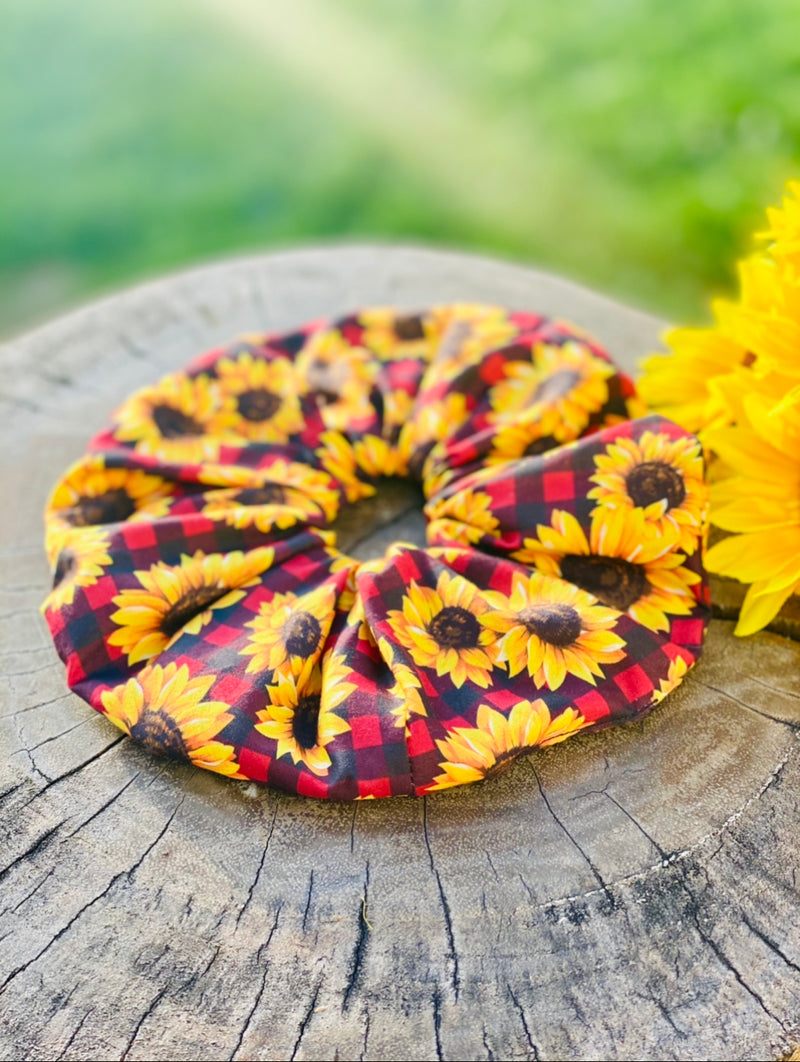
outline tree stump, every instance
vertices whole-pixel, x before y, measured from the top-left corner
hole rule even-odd
[[[565,282],[529,270],[473,257],[411,248],[374,246],[314,249],[234,261],[175,276],[97,303],[9,344],[2,352],[4,504],[0,629],[2,633],[3,853],[0,859],[0,1053],[7,1059],[596,1059],[775,1058],[797,1043],[800,1012],[800,943],[797,890],[798,725],[800,721],[800,645],[771,632],[736,642],[730,621],[712,621],[704,659],[681,687],[643,721],[539,751],[492,781],[428,797],[336,805],[281,794],[154,759],[70,693],[38,607],[48,587],[40,514],[51,484],[125,395],[239,332],[289,327],[310,318],[383,302],[414,307],[454,300],[490,301],[567,318],[595,333],[625,368],[657,344],[660,322]],[[422,523],[415,487],[399,482],[342,521],[340,542],[360,556],[376,555],[394,538],[420,538]]]

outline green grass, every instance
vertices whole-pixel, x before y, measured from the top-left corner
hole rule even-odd
[[[800,132],[800,65],[796,5],[788,0],[673,0],[600,0],[488,3],[484,0],[338,0],[205,0],[195,3],[5,0],[0,52],[0,329],[5,335],[72,302],[159,272],[215,256],[329,237],[406,237],[505,255],[557,271],[678,320],[702,320],[709,293],[732,287],[734,259],[750,246],[747,236],[797,167]]]

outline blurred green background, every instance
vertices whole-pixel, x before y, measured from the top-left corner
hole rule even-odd
[[[494,253],[548,268],[676,320],[703,320],[709,294],[734,286],[734,264],[788,177],[796,175],[800,134],[800,41],[796,0],[571,0],[504,3],[500,0],[199,0],[189,3],[168,0],[3,0],[0,55],[0,333],[7,335],[81,300],[154,274],[218,256],[333,238],[384,237],[422,241]]]

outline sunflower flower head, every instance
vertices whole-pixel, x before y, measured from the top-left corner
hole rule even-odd
[[[639,391],[653,406],[691,430],[698,431],[711,456],[710,522],[731,535],[714,545],[707,554],[708,571],[749,584],[735,633],[744,636],[770,624],[788,598],[800,591],[800,357],[800,182],[789,182],[782,207],[768,210],[768,227],[761,235],[762,247],[739,266],[740,290],[738,299],[714,302],[715,325],[706,329],[683,329],[667,337],[673,352],[671,356],[650,358]]]
[[[507,769],[516,758],[533,750],[563,741],[572,734],[593,724],[571,707],[553,718],[544,701],[539,699],[532,701],[524,700],[516,704],[507,715],[484,704],[479,706],[476,717],[477,727],[455,727],[446,738],[435,741],[443,758],[439,765],[444,772],[435,778],[429,790],[439,790],[488,778]]]

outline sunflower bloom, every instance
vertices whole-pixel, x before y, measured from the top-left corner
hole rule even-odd
[[[331,760],[327,747],[337,736],[350,730],[349,724],[335,711],[358,686],[347,679],[352,673],[341,658],[333,654],[323,661],[323,666],[306,667],[299,676],[280,674],[277,685],[267,687],[270,705],[257,713],[256,731],[277,742],[276,757],[290,756],[295,765],[301,763],[317,776],[325,776],[330,772]]]
[[[479,706],[476,717],[477,727],[455,727],[446,738],[435,741],[444,759],[439,765],[444,772],[435,778],[430,790],[439,790],[488,778],[506,769],[513,760],[538,748],[561,742],[574,733],[591,725],[574,708],[568,708],[553,719],[544,701],[539,699],[532,702],[525,700],[515,705],[507,716],[485,704]]]
[[[434,669],[439,677],[446,675],[458,689],[468,681],[484,688],[488,687],[493,663],[494,633],[481,625],[480,618],[488,607],[475,586],[462,577],[444,572],[439,576],[436,589],[420,586],[412,580],[401,610],[390,610],[388,623],[398,643],[406,649],[415,663],[420,666]]]
[[[551,525],[537,525],[537,538],[525,538],[522,549],[513,554],[514,559],[534,566],[543,574],[563,579],[591,594],[607,607],[624,613],[653,631],[669,631],[668,615],[688,615],[698,602],[691,588],[701,582],[701,576],[684,566],[685,555],[676,551],[676,538],[670,535],[659,538],[646,535],[643,513],[638,510],[602,510],[593,516],[588,537],[574,515],[554,509]]]
[[[709,571],[750,583],[736,629],[736,634],[745,635],[759,630],[772,620],[789,597],[800,590],[800,406],[790,406],[771,412],[775,397],[753,391],[744,398],[748,421],[733,427],[718,428],[705,433],[706,442],[734,473],[711,486],[712,517],[714,524],[734,534],[711,547],[705,560]]]
[[[503,347],[516,337],[519,331],[506,310],[500,307],[477,304],[456,304],[438,308],[433,311],[434,320],[441,338],[433,360],[430,376],[438,380],[451,379],[467,368],[480,362],[488,352]]]
[[[150,665],[124,684],[102,693],[101,697],[106,716],[120,729],[153,752],[178,759],[188,759],[196,766],[231,777],[242,778],[232,745],[213,740],[233,718],[226,703],[203,699],[216,679],[215,675],[190,676],[188,666],[171,663],[163,667],[157,664]]]
[[[707,556],[707,570],[750,584],[735,633],[750,634],[769,624],[790,596],[800,592],[800,410],[800,285],[800,182],[789,182],[782,207],[768,210],[767,245],[739,264],[740,292],[738,300],[719,300],[713,304],[716,325],[704,330],[682,330],[669,338],[674,354],[649,360],[640,391],[653,405],[694,431],[700,429],[702,441],[711,452],[711,523],[733,535],[711,547]]]
[[[690,667],[685,658],[680,655],[670,662],[667,677],[660,680],[658,689],[654,691],[653,698],[653,703],[658,704],[682,682]]]
[[[54,569],[54,587],[42,605],[42,609],[58,609],[73,602],[76,588],[93,586],[112,562],[109,552],[109,535],[98,528],[91,527],[60,529],[48,536],[48,554]]]
[[[596,685],[596,677],[605,677],[601,665],[614,663],[624,658],[625,641],[612,631],[619,618],[618,612],[598,604],[595,597],[563,581],[534,573],[528,577],[514,574],[510,598],[490,590],[484,595],[494,610],[485,614],[480,622],[501,636],[497,646],[497,663],[506,663],[511,677],[526,670],[537,686],[557,690],[570,674]]]
[[[359,468],[368,476],[376,478],[383,476],[403,476],[407,474],[406,463],[398,447],[392,445],[385,439],[379,436],[368,434],[352,443],[356,462]]]
[[[347,431],[358,419],[369,419],[375,414],[369,397],[379,367],[370,352],[362,347],[350,344],[337,328],[314,333],[298,355],[296,365],[305,387],[317,399],[326,428],[331,431]]]
[[[221,410],[212,423],[212,431],[231,434],[259,443],[285,443],[294,435],[302,431],[305,423],[299,400],[300,381],[296,367],[289,359],[281,357],[272,358],[258,357],[246,352],[235,358],[220,358],[215,367],[221,394]]]
[[[363,329],[361,341],[366,348],[374,353],[383,361],[410,359],[430,360],[432,348],[439,334],[430,315],[417,313],[400,313],[394,308],[374,308],[360,312],[357,318]]]
[[[132,664],[151,658],[160,652],[180,633],[197,634],[212,618],[213,610],[228,607],[245,596],[245,588],[257,584],[259,575],[271,566],[275,551],[270,547],[262,547],[245,553],[237,550],[226,554],[205,554],[199,550],[192,556],[182,555],[179,564],[154,563],[148,571],[133,572],[142,589],[126,589],[112,599],[118,609],[109,617],[118,627],[108,638],[109,645],[121,647]]]
[[[170,496],[174,493],[174,484],[159,476],[137,469],[107,468],[105,456],[98,454],[89,454],[72,466],[51,494],[47,508],[48,537],[54,532],[71,527],[95,526],[141,518],[152,518],[164,515],[168,509]]]
[[[241,655],[252,657],[247,666],[247,673],[266,671],[299,674],[320,655],[332,622],[337,590],[332,582],[300,596],[290,593],[282,594],[276,593],[269,602],[262,602],[258,615],[244,625],[253,630],[247,646],[241,650]]]
[[[474,543],[485,535],[495,536],[499,528],[499,522],[491,511],[492,498],[484,492],[464,489],[446,498],[429,502],[424,510],[430,522],[436,521],[437,539],[447,538],[466,543]]]
[[[206,376],[189,377],[179,372],[163,379],[155,386],[143,389],[131,397],[116,413],[115,438],[123,442],[132,442],[136,451],[168,462],[191,463],[217,459],[222,445],[233,440],[211,432],[211,423],[219,409],[219,388]]]
[[[359,476],[359,467],[353,446],[339,431],[326,431],[320,437],[321,446],[314,453],[328,474],[341,484],[350,503],[374,495],[376,491],[374,486]]]
[[[679,548],[688,555],[693,554],[700,544],[707,502],[702,449],[697,439],[685,436],[673,440],[666,434],[647,431],[638,439],[621,436],[594,458],[596,472],[589,480],[595,484],[586,497],[598,501],[597,513],[605,508],[642,511],[647,532],[660,536],[675,531]]]
[[[281,504],[287,495],[293,498],[297,492],[302,493],[324,512],[327,519],[332,522],[338,514],[340,504],[339,495],[329,475],[308,465],[279,458],[264,468],[251,468],[241,465],[204,464],[198,472],[198,481],[213,487],[272,491],[272,497],[268,504]],[[289,488],[286,495],[279,488]]]
[[[607,380],[616,373],[613,365],[593,354],[589,348],[578,342],[569,341],[561,345],[536,343],[531,350],[531,361],[513,361],[506,366],[506,377],[489,390],[489,400],[492,410],[489,422],[499,425],[510,420],[517,422],[522,414],[528,422],[538,422],[539,438],[551,436],[558,442],[570,441],[586,427],[592,414],[598,411],[607,403],[609,395]]]

